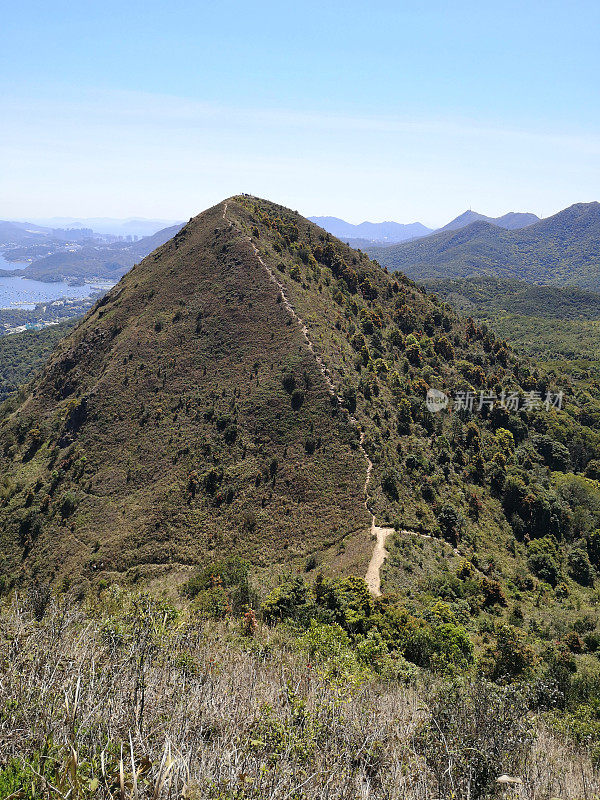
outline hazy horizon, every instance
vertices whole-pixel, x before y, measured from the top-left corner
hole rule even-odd
[[[78,223],[83,224],[88,223],[91,228],[93,222],[104,222],[108,228],[110,223],[118,224],[123,223],[153,223],[160,224],[164,227],[186,222],[188,219],[164,218],[152,218],[135,215],[124,217],[97,216],[93,217],[79,217],[75,215],[62,215],[50,217],[6,217],[5,221],[36,224],[41,226],[60,227],[70,223]],[[324,214],[315,214],[307,212],[302,215],[308,218],[323,218],[338,219],[346,223],[357,226],[365,223],[374,224],[394,223],[408,225],[419,223],[424,224],[421,220],[415,219],[349,219],[343,218],[334,213]],[[468,211],[472,211],[491,218],[504,216],[501,214],[493,214],[477,209],[463,209],[456,212],[453,216],[436,226],[429,226],[434,230],[447,224]],[[534,213],[524,209],[511,209],[510,211],[522,213]]]

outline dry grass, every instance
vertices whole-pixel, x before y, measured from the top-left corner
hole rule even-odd
[[[462,741],[440,741],[438,749],[425,760],[419,742],[430,715],[424,690],[346,674],[333,665],[310,664],[283,629],[261,629],[253,640],[242,637],[239,622],[200,622],[147,599],[110,591],[103,601],[102,618],[95,607],[84,609],[65,601],[52,603],[40,622],[36,620],[28,601],[16,597],[0,612],[0,798],[176,798],[333,800],[351,798],[427,800],[443,796],[444,775],[436,777],[433,760],[447,775],[465,754]],[[592,798],[599,794],[600,782],[585,754],[570,749],[541,726],[536,741],[527,749],[522,797]],[[456,783],[455,797],[484,797],[465,781]]]

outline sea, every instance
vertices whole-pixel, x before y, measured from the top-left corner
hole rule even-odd
[[[88,297],[98,291],[107,291],[113,283],[96,282],[79,286],[72,286],[65,282],[45,282],[24,278],[20,276],[0,276],[0,309],[18,308],[23,309],[33,309],[37,303],[47,302],[63,298],[80,299]],[[8,262],[0,252],[0,270],[8,270],[23,269],[28,264],[19,262]]]

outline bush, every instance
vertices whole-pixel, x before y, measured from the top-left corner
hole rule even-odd
[[[443,672],[453,671],[457,669],[464,669],[473,662],[473,645],[464,627],[453,623],[445,623],[434,625],[423,623],[415,628],[404,645],[403,654],[410,661],[420,666]]]
[[[302,577],[296,577],[283,582],[272,590],[263,603],[261,609],[264,620],[269,624],[273,624],[289,618],[294,618],[300,613],[300,609],[307,604],[310,596],[308,585]]]
[[[203,568],[183,585],[180,590],[183,595],[191,599],[197,598],[202,592],[206,592],[218,587],[224,593],[227,603],[236,614],[242,612],[247,606],[252,604],[253,598],[249,583],[249,575],[250,563],[237,555],[226,559],[209,564]],[[223,599],[219,593],[219,596],[206,601],[210,606],[213,602],[219,605]]]
[[[568,557],[569,573],[577,582],[585,586],[590,586],[594,584],[595,571],[591,564],[587,551],[582,548],[575,547],[571,550]]]
[[[462,526],[463,519],[456,509],[448,504],[444,504],[437,516],[437,521],[443,536],[445,540],[455,546],[458,544],[459,532]]]
[[[300,409],[304,401],[304,393],[302,390],[296,389],[291,393],[291,403],[292,409],[296,411]]]
[[[443,685],[436,691],[429,703],[430,716],[423,724],[415,740],[416,747],[433,773],[437,782],[437,790],[434,796],[442,798],[467,798],[479,800],[496,794],[496,778],[503,773],[520,775],[534,740],[528,723],[529,699],[522,690],[511,687],[501,688],[486,682],[465,685],[455,682]]]
[[[511,681],[528,675],[537,664],[537,656],[528,642],[524,632],[507,624],[499,624],[495,629],[495,644],[488,646],[481,657],[480,664],[481,671],[486,677],[496,681]]]
[[[532,572],[540,578],[548,583],[552,586],[556,586],[560,575],[559,554],[557,545],[554,539],[550,537],[543,537],[530,542],[528,549],[528,565]]]
[[[287,372],[282,379],[282,385],[284,389],[288,394],[292,394],[292,393],[296,387],[296,380],[293,374]]]

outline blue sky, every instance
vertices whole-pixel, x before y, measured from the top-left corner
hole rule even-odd
[[[141,216],[185,219],[229,195],[245,191],[281,202],[308,214],[333,214],[353,221],[390,219],[440,225],[469,206],[491,216],[517,209],[548,215],[574,202],[600,199],[600,5],[596,2],[373,2],[199,2],[25,2],[4,6],[1,38],[0,217],[85,216]]]

